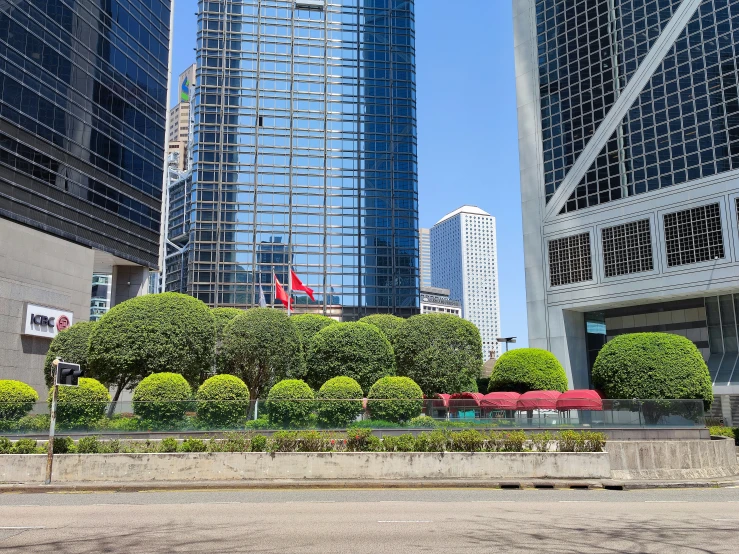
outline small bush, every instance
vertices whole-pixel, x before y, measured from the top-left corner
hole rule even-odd
[[[390,344],[394,346],[395,336],[406,320],[402,318],[389,314],[374,314],[360,319],[359,322],[374,325],[383,333],[390,343]]]
[[[577,450],[578,442],[581,440],[578,432],[571,430],[564,430],[557,433],[556,439],[559,452],[576,452]]]
[[[382,443],[378,436],[373,436],[370,429],[354,429],[347,431],[346,447],[349,452],[377,452],[382,450]]]
[[[121,449],[121,443],[117,438],[112,440],[108,440],[101,444],[100,448],[101,453],[119,453]]]
[[[404,422],[420,415],[423,405],[423,393],[420,387],[412,380],[406,377],[384,377],[372,385],[368,394],[368,408],[373,418],[386,420],[394,422]]]
[[[720,426],[711,426],[709,429],[710,435],[715,436],[723,436],[731,438],[735,438],[734,429],[728,427]]]
[[[179,446],[179,451],[182,452],[192,453],[193,452],[203,452],[207,451],[207,445],[203,440],[196,438],[189,437],[182,441],[182,442]]]
[[[507,452],[524,452],[524,445],[527,439],[525,432],[521,431],[511,431],[503,434],[502,447],[502,451]]]
[[[606,442],[607,438],[605,434],[599,432],[587,431],[582,432],[584,451],[589,452],[602,452]]]
[[[316,431],[303,431],[298,434],[297,452],[326,452],[332,450],[331,437],[325,433],[323,433]]]
[[[226,452],[246,452],[250,451],[250,445],[248,436],[243,433],[227,433],[224,439],[219,442],[219,451]]]
[[[385,436],[382,440],[383,449],[387,452],[412,452],[416,451],[416,440],[412,434],[402,434],[404,435],[392,436]]]
[[[400,423],[383,420],[373,419],[369,419],[367,420],[360,420],[352,422],[348,427],[350,429],[392,429],[406,427]]]
[[[255,420],[250,420],[246,422],[244,426],[246,430],[253,429],[258,429],[262,430],[266,429],[270,429],[274,426],[270,422],[268,416],[261,416]]]
[[[162,453],[173,453],[178,451],[179,443],[177,439],[170,437],[169,438],[165,438],[160,441],[158,447],[159,445],[158,451]]]
[[[80,378],[78,387],[64,386],[59,386],[57,408],[57,424],[64,429],[85,429],[95,426],[100,419],[104,416],[107,404],[112,399],[106,387],[95,379],[87,378]],[[52,391],[49,391],[48,403],[51,407]]]
[[[546,350],[531,348],[521,348],[504,353],[496,362],[489,380],[488,391],[510,391],[522,393],[534,390],[553,390],[564,392],[568,389],[567,377],[564,369],[555,356]]]
[[[312,390],[303,380],[282,380],[274,386],[270,391],[267,398],[267,407],[270,423],[285,426],[291,426],[295,427],[305,425],[313,410],[314,404],[314,395]]]
[[[13,444],[10,440],[4,437],[0,437],[0,454],[9,454],[12,452]]]
[[[232,375],[216,375],[206,380],[199,388],[196,395],[197,403],[197,414],[199,419],[208,426],[219,428],[234,428],[243,424],[248,412],[250,397],[248,388],[242,380]]]
[[[450,434],[450,450],[457,452],[480,452],[484,450],[486,440],[483,434],[476,430],[466,430],[462,431],[454,432]]]
[[[534,450],[538,452],[549,452],[549,446],[554,438],[552,434],[548,431],[546,431],[541,433],[533,434],[530,437],[532,444]]]
[[[276,431],[268,441],[267,446],[267,452],[294,452],[298,449],[299,438],[298,433],[294,431]]]
[[[251,452],[265,452],[267,445],[267,438],[263,435],[256,435],[251,438],[250,444],[250,448]]]
[[[308,346],[315,335],[324,328],[338,323],[337,321],[325,316],[317,314],[300,314],[292,317],[290,319],[299,333],[303,347],[304,352],[307,354]]]
[[[411,419],[408,423],[408,426],[412,428],[434,428],[436,425],[436,421],[432,417],[424,415],[420,415]]]
[[[420,433],[416,439],[416,451],[421,452],[444,452],[448,450],[449,439],[446,433],[440,430],[436,430],[429,433]]]
[[[17,422],[17,430],[22,431],[35,433],[40,432],[48,432],[50,427],[50,414],[38,414],[36,415],[29,415],[22,418]]]
[[[96,454],[101,452],[102,448],[102,445],[97,436],[86,436],[79,439],[77,445],[77,453],[82,454]]]
[[[22,382],[13,380],[0,380],[0,420],[11,421],[16,421],[27,415],[33,408],[34,404],[38,401],[39,397],[37,392],[30,386]]]
[[[61,454],[76,453],[76,446],[73,439],[67,436],[68,437],[55,437],[54,441],[53,450],[53,454]],[[48,443],[46,446],[47,453],[48,451]]]
[[[37,441],[33,439],[20,439],[13,444],[12,453],[17,454],[32,454],[36,453],[37,449]],[[56,454],[56,447],[55,452]]]
[[[181,374],[163,372],[152,374],[142,380],[134,390],[133,399],[134,413],[142,419],[156,423],[170,423],[182,420],[188,407],[188,401],[192,396],[192,391],[187,381]]]
[[[362,413],[363,409],[362,403],[363,393],[361,387],[355,380],[348,377],[336,377],[323,384],[316,395],[316,406],[317,418],[319,425],[330,427],[345,427]]]

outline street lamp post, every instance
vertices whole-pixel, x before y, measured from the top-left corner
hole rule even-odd
[[[506,345],[506,352],[508,352],[509,344],[510,343],[516,343],[516,338],[518,337],[499,337],[496,339],[498,343],[505,343]]]

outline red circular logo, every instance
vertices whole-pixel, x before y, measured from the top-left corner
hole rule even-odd
[[[58,331],[62,331],[68,328],[70,324],[69,319],[65,316],[63,315],[58,317],[56,326]]]

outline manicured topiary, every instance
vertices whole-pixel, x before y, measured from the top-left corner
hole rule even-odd
[[[38,393],[31,387],[23,382],[12,380],[0,380],[0,421],[17,421],[29,413],[39,398]]]
[[[531,348],[521,348],[504,353],[497,361],[491,374],[488,386],[488,391],[509,391],[521,393],[534,390],[553,390],[564,392],[568,389],[568,380],[564,369],[555,356],[546,350]]]
[[[106,407],[111,398],[107,388],[97,380],[90,378],[79,378],[79,386],[59,386],[57,408],[57,424],[63,429],[82,428],[88,428],[94,425],[104,416]],[[52,391],[49,391],[48,402],[50,407],[52,400]]]
[[[398,423],[408,421],[421,414],[423,406],[423,393],[421,389],[412,379],[405,377],[384,377],[373,384],[368,393],[368,409],[371,415],[372,419],[389,421]]]
[[[125,387],[132,388],[149,374],[167,372],[182,374],[191,385],[199,384],[202,374],[212,369],[215,337],[215,325],[213,313],[203,302],[188,295],[176,293],[163,293],[142,296],[130,299],[115,306],[103,316],[90,335],[90,347],[88,359],[92,376],[103,382],[117,386],[115,400]]]
[[[594,386],[603,391],[607,398],[618,399],[702,399],[706,409],[710,408],[713,398],[710,375],[703,357],[695,345],[685,337],[666,333],[636,333],[618,336],[606,343],[599,353],[594,364],[592,375]]]
[[[277,381],[288,378],[303,378],[305,370],[305,365],[300,336],[295,326],[284,311],[264,308],[254,308],[245,311],[229,322],[224,329],[221,351],[224,366],[222,371],[238,376],[247,384],[253,399],[257,399]]]
[[[308,346],[315,335],[324,328],[328,326],[337,324],[337,321],[325,316],[317,314],[299,314],[290,318],[301,337],[304,351],[307,355]]]
[[[344,427],[357,418],[363,411],[362,401],[363,393],[361,386],[352,378],[340,376],[331,379],[323,384],[316,395],[316,408],[318,421],[322,426],[331,427]]]
[[[133,399],[134,413],[144,420],[161,423],[172,423],[183,419],[192,395],[191,387],[181,374],[167,372],[151,374],[142,380],[134,390]]]
[[[395,335],[405,322],[405,319],[389,314],[373,314],[362,318],[358,321],[374,325],[379,328],[386,337],[390,343],[394,346]]]
[[[225,373],[225,364],[221,352],[223,333],[226,325],[233,319],[245,311],[235,308],[227,308],[215,308],[210,311],[214,314],[215,330],[215,355],[216,373]]]
[[[267,399],[267,409],[269,413],[269,420],[271,424],[283,426],[293,426],[298,427],[306,423],[314,408],[314,394],[312,390],[303,380],[289,379],[278,382],[270,389]]]
[[[468,321],[449,314],[423,314],[408,318],[395,334],[394,344],[398,375],[406,376],[416,381],[426,395],[431,396],[436,393],[451,393],[468,391],[471,382],[479,377],[482,367],[482,344],[479,331],[475,325]]]
[[[394,374],[394,355],[390,343],[375,326],[359,322],[347,322],[326,327],[316,334],[309,345],[307,359],[307,375],[306,380],[311,386],[316,388],[331,378],[338,376],[346,376],[356,380],[363,390],[367,390],[377,379]]]
[[[51,342],[45,359],[44,368],[44,376],[47,387],[51,387],[53,384],[51,368],[54,360],[57,356],[66,362],[78,364],[85,374],[89,374],[88,360],[89,344],[89,338],[92,331],[96,327],[97,322],[81,321],[58,333]]]
[[[234,428],[244,421],[248,413],[250,396],[248,388],[242,380],[232,375],[216,375],[206,380],[199,388],[196,395],[197,403],[197,414],[199,419],[211,426],[223,428]]]

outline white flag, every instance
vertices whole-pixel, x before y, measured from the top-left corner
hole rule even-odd
[[[259,286],[259,305],[262,309],[267,307],[266,299],[261,284]]]

